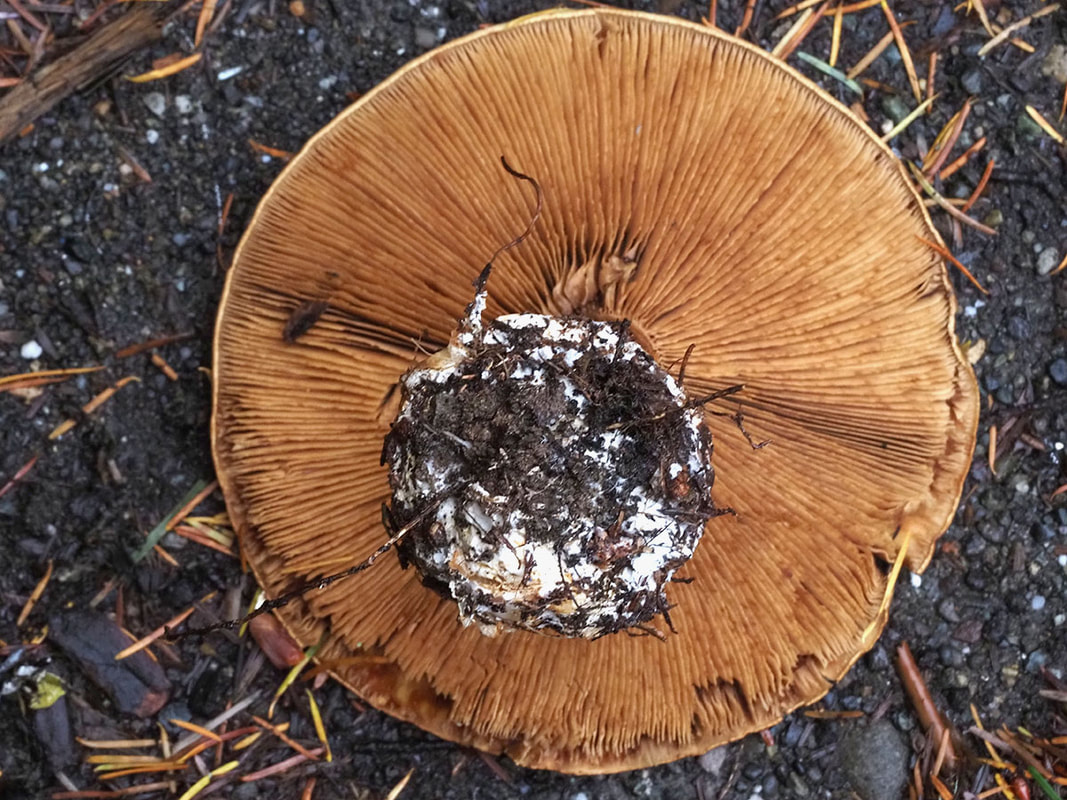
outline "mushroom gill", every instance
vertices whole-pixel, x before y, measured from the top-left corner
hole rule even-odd
[[[398,380],[425,354],[446,346],[471,297],[480,268],[530,217],[529,195],[498,166],[501,154],[544,187],[544,213],[528,240],[496,259],[485,319],[523,312],[630,321],[635,338],[666,369],[691,347],[685,382],[698,393],[744,384],[722,411],[742,406],[747,431],[774,444],[754,452],[729,417],[706,415],[714,439],[715,503],[737,512],[710,520],[694,556],[668,591],[674,628],[665,641],[616,633],[591,641],[519,631],[491,638],[459,622],[456,608],[392,559],[276,612],[300,642],[330,634],[319,656],[339,679],[375,706],[448,739],[510,755],[521,764],[578,773],[626,770],[695,754],[773,723],[789,710],[819,698],[875,640],[885,622],[888,565],[908,540],[907,566],[922,570],[954,512],[973,449],[978,390],[954,338],[955,301],[942,263],[918,238],[939,238],[892,153],[850,112],[772,56],[716,30],[665,17],[599,9],[551,12],[476,33],[418,58],[349,108],[310,141],[265,196],[238,250],[221,305],[216,342],[213,442],[219,477],[248,562],[269,596],[364,559],[386,540],[380,507],[390,499],[388,471],[378,460],[399,404]],[[328,303],[320,320],[292,343],[281,335],[292,312],[311,300]]]

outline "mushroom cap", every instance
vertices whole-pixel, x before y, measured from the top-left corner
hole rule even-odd
[[[520,764],[575,773],[601,773],[643,767],[702,752],[770,724],[822,695],[876,639],[886,621],[887,567],[907,540],[906,564],[920,572],[952,517],[972,455],[978,412],[976,383],[954,339],[955,300],[943,264],[919,238],[940,239],[896,158],[852,113],[773,56],[716,30],[663,16],[599,9],[549,12],[477,32],[418,58],[348,108],[308,143],[264,197],[238,249],[220,308],[215,349],[213,446],[218,472],[245,557],[269,596],[359,562],[386,541],[379,510],[391,493],[379,452],[397,408],[399,377],[423,354],[444,346],[473,295],[471,283],[491,254],[521,231],[531,216],[530,190],[500,169],[501,155],[544,187],[544,213],[528,240],[496,259],[487,316],[531,312],[630,320],[639,340],[661,365],[677,364],[692,344],[684,385],[695,395],[743,382],[744,425],[755,439],[773,443],[755,452],[729,417],[707,415],[715,440],[715,502],[737,513],[709,521],[697,552],[668,591],[676,633],[663,640],[618,634],[591,641],[517,632],[490,639],[458,622],[457,609],[388,557],[360,576],[305,595],[276,613],[301,643],[329,635],[318,656],[341,681],[376,707],[448,739],[512,756]],[[320,320],[295,342],[282,341],[292,311],[310,300],[329,303]]]

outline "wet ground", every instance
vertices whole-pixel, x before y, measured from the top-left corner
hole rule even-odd
[[[241,581],[233,559],[168,537],[180,568],[150,558],[135,565],[130,556],[197,480],[213,478],[208,442],[210,343],[225,267],[241,229],[284,161],[253,148],[248,140],[291,152],[351,101],[412,57],[444,40],[543,7],[539,4],[417,0],[308,3],[301,19],[282,3],[235,0],[198,65],[164,81],[138,84],[111,79],[62,102],[26,135],[0,148],[0,374],[98,364],[107,369],[46,388],[34,398],[0,394],[0,486],[36,455],[33,469],[0,500],[0,638],[9,645],[29,640],[53,614],[85,606],[115,577],[122,583],[126,627],[144,634],[206,593]],[[477,757],[371,710],[360,712],[336,685],[318,692],[335,755],[334,763],[296,767],[277,779],[222,789],[236,797],[298,797],[309,774],[318,776],[315,798],[383,796],[414,766],[404,798],[708,798],[899,797],[918,725],[890,656],[907,639],[942,709],[966,728],[972,703],[986,722],[1052,732],[1057,724],[1042,668],[1062,678],[1067,665],[1067,493],[1048,499],[1067,476],[1067,272],[1050,275],[1067,253],[1067,155],[1024,111],[1031,104],[1055,125],[1067,76],[1067,16],[1060,10],[1018,33],[1036,52],[1004,44],[982,59],[976,52],[988,39],[976,15],[940,2],[900,2],[897,9],[922,77],[932,50],[940,53],[934,110],[894,141],[904,158],[918,158],[969,95],[975,102],[954,155],[985,135],[986,147],[942,187],[949,197],[970,195],[990,158],[997,168],[972,214],[998,230],[994,238],[966,228],[954,252],[990,292],[987,297],[953,271],[960,302],[959,336],[974,343],[984,408],[978,448],[957,520],[925,576],[903,576],[883,639],[826,698],[825,708],[864,711],[866,719],[815,720],[796,713],[772,730],[773,747],[757,736],[705,756],[635,773],[599,778],[574,778],[504,765],[506,782]],[[59,789],[58,768],[79,788],[101,788],[76,748],[67,764],[47,751],[17,693],[0,698],[0,797],[44,797]],[[164,662],[175,689],[161,716],[207,717],[223,709],[248,650],[221,638],[178,645],[179,663]],[[156,737],[155,720],[118,715],[87,682],[77,662],[41,648],[23,657],[69,680],[68,706],[74,733],[91,738]],[[866,88],[864,108],[878,131],[914,106],[899,55],[892,47],[863,75],[891,88]],[[881,10],[845,16],[840,63],[854,65],[888,30]],[[125,67],[130,74],[147,70],[153,58],[191,49],[192,15],[171,26],[163,42]],[[190,335],[159,350],[178,375],[171,381],[144,354],[118,359],[119,348],[172,333]],[[749,37],[770,48],[790,23],[771,20],[782,2],[759,2]],[[15,618],[51,559],[56,571],[42,599],[20,633]],[[78,409],[99,391],[129,375],[138,377],[89,417]],[[830,24],[823,21],[800,48],[825,60],[830,47]],[[1004,25],[1040,8],[1039,2],[986,6]],[[305,703],[294,701],[292,736],[315,742]],[[249,691],[273,692],[282,675],[268,666],[258,673]],[[793,62],[848,104],[854,95],[793,57]],[[718,22],[731,31],[742,17],[738,2],[721,2]],[[987,459],[990,425],[999,430],[995,475]],[[54,442],[47,434],[66,417],[80,423]],[[686,4],[670,11],[697,20],[708,9]],[[220,210],[230,193],[234,201],[220,237]],[[945,213],[933,212],[948,242],[953,238]],[[115,609],[117,590],[99,603],[101,612]],[[265,750],[264,765],[290,753]],[[222,510],[217,494],[205,507]]]

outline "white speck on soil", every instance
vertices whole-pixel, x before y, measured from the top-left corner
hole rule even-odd
[[[39,358],[43,352],[41,345],[35,340],[30,340],[23,344],[20,350],[21,357],[27,360],[33,360]]]

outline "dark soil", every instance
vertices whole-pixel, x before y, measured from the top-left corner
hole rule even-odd
[[[0,636],[8,646],[31,639],[53,615],[84,607],[114,577],[122,583],[126,628],[143,635],[210,591],[242,583],[236,562],[202,547],[167,537],[180,569],[153,557],[134,564],[130,556],[198,480],[213,477],[208,445],[210,349],[214,315],[232,246],[283,162],[251,148],[249,140],[292,151],[350,102],[419,52],[478,27],[539,9],[540,3],[417,0],[308,3],[302,20],[274,1],[234,0],[229,16],[209,40],[201,63],[167,80],[142,84],[110,79],[62,102],[26,135],[0,148],[0,374],[105,363],[107,369],[46,388],[35,400],[0,394],[0,486],[36,455],[35,468],[0,500]],[[476,756],[369,709],[361,713],[337,685],[318,691],[335,756],[333,763],[301,766],[276,779],[221,789],[236,797],[298,797],[308,774],[319,776],[314,798],[384,796],[412,766],[416,770],[402,798],[713,798],[727,798],[880,797],[909,767],[896,748],[867,741],[911,744],[918,725],[893,667],[891,652],[907,639],[945,713],[966,728],[972,702],[985,721],[1053,731],[1053,705],[1038,695],[1046,668],[1063,678],[1067,663],[1067,493],[1048,498],[1067,478],[1067,272],[1048,276],[1067,251],[1067,156],[1025,113],[1029,104],[1055,123],[1063,93],[1067,16],[1060,10],[1018,33],[1036,48],[1030,55],[1006,43],[982,59],[976,50],[989,39],[976,17],[945,2],[894,2],[898,18],[917,21],[905,31],[922,77],[931,51],[939,52],[934,109],[894,141],[904,159],[918,159],[969,95],[976,101],[954,155],[984,135],[986,148],[941,187],[948,197],[969,195],[990,158],[997,161],[988,189],[971,212],[999,230],[993,238],[965,228],[954,252],[991,293],[985,297],[956,271],[960,338],[985,348],[975,367],[985,396],[978,448],[957,521],[922,579],[904,574],[882,641],[827,696],[824,707],[884,714],[875,737],[864,720],[815,720],[796,713],[771,730],[773,748],[756,736],[703,757],[618,776],[575,778],[504,765],[507,783]],[[81,751],[46,754],[47,731],[13,693],[0,698],[0,797],[50,797],[60,769],[79,788],[101,788]],[[222,711],[254,646],[218,635],[160,650],[173,691],[159,718],[203,719]],[[122,715],[88,681],[78,662],[49,645],[23,654],[23,664],[43,664],[70,683],[66,706],[74,734],[90,738],[158,737],[155,720]],[[864,76],[892,88],[867,88],[863,105],[877,131],[915,105],[899,57],[891,47]],[[877,7],[845,18],[840,64],[851,66],[887,31],[885,18]],[[192,337],[159,349],[179,375],[171,382],[143,354],[118,360],[118,348],[178,332]],[[171,26],[163,43],[125,67],[128,75],[150,69],[151,59],[191,47],[191,16]],[[749,37],[770,48],[793,20],[773,21],[782,0],[759,0]],[[298,740],[315,743],[304,694],[295,690],[280,706]],[[56,571],[41,601],[21,631],[15,618],[51,559]],[[87,418],[78,409],[96,393],[128,374],[139,377]],[[830,24],[819,23],[800,49],[826,59]],[[1042,6],[1022,0],[1013,6],[986,3],[1005,24]],[[247,689],[270,697],[282,674],[266,666]],[[793,57],[790,61],[847,103],[854,95]],[[732,31],[743,12],[737,0],[721,0],[718,23]],[[290,749],[267,744],[248,756],[258,766],[286,758]],[[671,12],[698,20],[707,7],[669,2]],[[995,474],[987,458],[990,425],[1000,431]],[[68,416],[80,423],[55,442],[47,433]],[[225,232],[218,234],[221,207],[231,192],[234,199]],[[933,211],[948,242],[953,236],[945,213]],[[33,360],[19,352],[32,339],[42,350]],[[97,608],[113,612],[119,594],[113,590]],[[0,658],[2,684],[16,673]],[[221,511],[217,495],[204,507]]]

